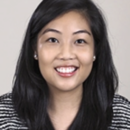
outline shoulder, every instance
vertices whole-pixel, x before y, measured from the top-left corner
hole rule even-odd
[[[130,101],[124,97],[120,95],[116,94],[114,97],[113,102],[113,116],[111,128],[113,128],[113,130],[123,130],[121,129],[125,130],[129,130],[130,128]]]
[[[15,111],[12,100],[12,95],[11,93],[7,93],[1,96],[0,97],[0,129],[11,129],[15,130],[16,129],[20,129],[22,128],[24,130],[26,129],[27,130],[27,128],[23,126],[23,124],[19,118],[18,117],[17,113]]]
[[[8,103],[8,100],[11,101],[12,95],[11,93],[7,93],[1,96],[0,97],[0,103],[5,103],[7,101]]]
[[[113,103],[113,109],[114,115],[116,115],[120,117],[120,116],[126,118],[130,119],[130,101],[124,97],[120,95],[115,94],[117,95],[114,96]]]
[[[6,111],[8,111],[13,110],[11,109],[13,105],[12,104],[12,97],[11,93],[6,93],[8,94],[5,94],[1,96],[0,97],[0,111],[4,113]],[[2,114],[1,112],[0,114]]]

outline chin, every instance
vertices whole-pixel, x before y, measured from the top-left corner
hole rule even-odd
[[[60,87],[62,86],[56,87],[56,89],[62,92],[70,92],[74,91],[79,90],[81,86],[75,86],[77,85],[73,86],[71,86],[65,85],[67,86],[62,87],[64,86]]]

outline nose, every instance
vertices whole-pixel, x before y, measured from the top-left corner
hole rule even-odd
[[[72,46],[67,44],[63,44],[60,50],[59,57],[59,58],[63,60],[66,60],[71,59],[69,60],[75,59],[76,55],[75,56],[74,50]]]

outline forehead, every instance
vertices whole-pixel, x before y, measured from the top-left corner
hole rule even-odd
[[[68,12],[59,16],[53,20],[48,23],[42,30],[42,31],[48,28],[52,28],[61,30],[62,31],[70,30],[71,32],[71,30],[76,31],[80,29],[88,29],[86,30],[91,31],[90,28],[89,23],[86,17],[84,17],[86,16],[77,11],[71,11],[69,12]]]

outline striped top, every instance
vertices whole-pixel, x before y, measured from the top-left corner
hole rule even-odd
[[[18,116],[13,107],[12,100],[11,92],[6,94],[0,97],[0,130],[28,130],[28,128],[23,124],[26,124],[22,120],[18,118]],[[119,95],[115,95],[113,101],[113,113],[114,113],[111,125],[109,128],[109,130],[130,130],[130,102],[125,98]]]

